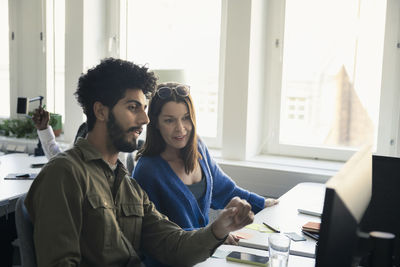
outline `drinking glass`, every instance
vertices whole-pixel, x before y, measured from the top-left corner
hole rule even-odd
[[[274,234],[271,234],[268,239],[269,249],[270,261],[269,259],[270,265],[270,267],[287,267],[288,263],[289,255],[290,243],[290,239],[286,236],[282,234],[278,233]]]

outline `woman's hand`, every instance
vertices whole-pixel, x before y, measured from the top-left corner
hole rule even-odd
[[[267,198],[266,200],[265,198],[265,203],[264,208],[270,207],[275,205],[279,203],[279,200],[271,198]]]

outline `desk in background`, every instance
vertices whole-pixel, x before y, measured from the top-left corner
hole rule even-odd
[[[10,173],[38,173],[40,170],[40,168],[31,168],[31,164],[42,163],[46,163],[48,159],[44,156],[34,157],[27,154],[20,153],[13,153],[0,156],[0,217],[10,212],[14,212],[16,200],[22,195],[28,192],[33,180],[4,180],[5,176]]]
[[[309,221],[319,222],[322,220],[318,217],[299,213],[297,209],[309,205],[312,207],[317,203],[323,205],[325,194],[325,184],[315,183],[300,183],[279,198],[279,204],[265,209],[255,215],[254,223],[261,224],[265,222],[274,227],[279,229],[282,233],[291,232],[295,232],[301,235],[301,229],[304,224]],[[262,233],[255,230],[245,228],[238,231],[248,233],[252,235],[252,237],[248,239],[241,239],[238,244],[242,246],[266,250],[268,249],[268,239],[269,233]],[[308,236],[306,241],[291,241],[290,254],[295,255],[315,258],[316,241]]]
[[[14,212],[17,199],[22,195],[28,192],[33,180],[4,180],[5,176],[10,173],[38,173],[41,168],[31,168],[31,164],[36,163],[47,163],[47,158],[43,156],[39,157],[30,156],[27,154],[16,154],[9,154],[0,156],[0,238],[0,252],[1,266],[12,266],[14,250],[13,246],[11,244],[17,237],[15,226],[15,221]]]

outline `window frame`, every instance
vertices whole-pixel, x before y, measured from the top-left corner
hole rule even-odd
[[[267,126],[264,131],[266,142],[262,149],[261,154],[275,154],[279,155],[343,161],[348,159],[355,152],[356,148],[326,148],[314,146],[307,146],[279,144],[281,100],[282,53],[285,11],[284,12],[285,1],[273,1],[269,1],[269,11],[268,15],[271,19],[271,22],[266,30],[269,32],[269,42],[267,46],[269,67],[267,68],[266,77],[270,78],[266,85],[266,96],[265,100],[267,104],[264,111],[265,117],[264,122]],[[381,153],[389,155],[396,155],[398,152],[397,144],[399,128],[399,121],[400,105],[391,99],[399,99],[399,94],[395,88],[400,88],[399,80],[395,75],[396,65],[398,71],[399,58],[397,50],[397,59],[395,63],[392,58],[396,58],[396,50],[393,45],[396,39],[396,33],[391,27],[385,26],[385,35],[381,90],[381,98],[380,103],[378,133],[376,148],[376,153]],[[399,32],[399,15],[392,11],[394,10],[399,11],[399,4],[394,1],[388,1],[386,23],[392,23],[397,21],[397,32]],[[393,123],[386,123],[389,121]]]

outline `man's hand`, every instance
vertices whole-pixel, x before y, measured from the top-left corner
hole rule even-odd
[[[238,197],[234,197],[222,211],[217,218],[212,224],[212,230],[214,234],[218,239],[222,239],[226,237],[230,232],[240,229],[249,224],[253,222],[254,218],[254,214],[251,210],[251,205],[247,201],[243,200]]]
[[[49,123],[50,117],[50,116],[49,112],[45,110],[41,107],[40,106],[37,110],[36,108],[33,114],[32,119],[36,128],[39,130],[43,130],[47,128]]]
[[[265,203],[264,208],[270,207],[275,205],[279,203],[279,200],[271,198],[267,198],[266,200],[265,198]]]
[[[238,237],[231,233],[230,233],[227,238],[224,242],[224,244],[231,245],[238,245],[239,239]]]

